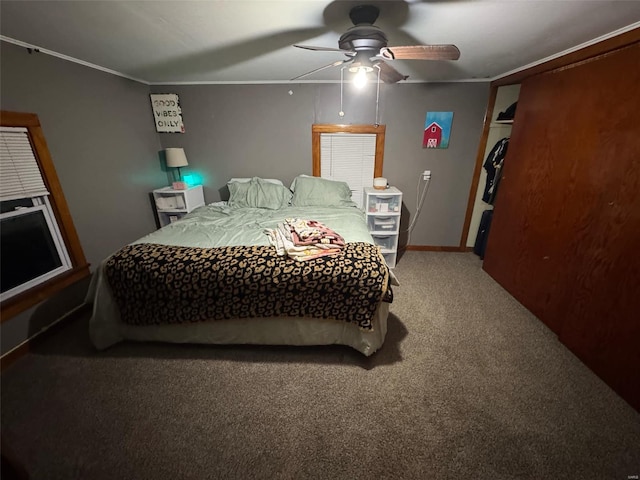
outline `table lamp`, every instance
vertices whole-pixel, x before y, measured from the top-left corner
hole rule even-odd
[[[172,168],[177,168],[178,172],[178,176],[177,180],[173,182],[172,187],[176,190],[186,190],[188,185],[182,180],[180,172],[180,167],[188,166],[188,162],[183,148],[166,148],[165,150],[166,166]]]

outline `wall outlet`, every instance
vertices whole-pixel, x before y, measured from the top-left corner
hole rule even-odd
[[[422,175],[423,176],[423,180],[427,180],[430,179],[431,175],[431,171],[429,170],[425,170]]]

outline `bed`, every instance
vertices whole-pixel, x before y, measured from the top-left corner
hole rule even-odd
[[[351,192],[345,183],[299,175],[289,189],[276,180],[253,179],[233,179],[229,181],[230,200],[199,207],[181,219],[129,244],[103,261],[94,273],[86,300],[94,305],[89,327],[91,340],[97,349],[105,349],[124,340],[211,344],[303,345],[346,345],[369,357],[382,346],[387,332],[387,320],[393,287],[397,282],[368,231],[363,212],[350,200]],[[284,219],[310,219],[338,234],[344,242],[341,248],[333,253],[303,260],[280,254],[270,235],[283,225]]]

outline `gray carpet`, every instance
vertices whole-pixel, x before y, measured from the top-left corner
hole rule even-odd
[[[470,253],[406,252],[395,269],[402,285],[396,288],[389,321],[389,333],[384,348],[368,359],[347,347],[299,347],[192,346],[124,343],[103,352],[94,352],[88,340],[86,315],[46,340],[37,350],[12,365],[2,376],[2,434],[34,479],[516,479],[624,479],[640,474],[640,416],[558,342],[554,335],[482,271],[480,259]]]

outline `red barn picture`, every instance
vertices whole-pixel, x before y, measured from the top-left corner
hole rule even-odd
[[[423,137],[423,148],[444,149],[448,148],[452,125],[453,116],[453,112],[427,112],[424,125],[425,125]]]
[[[440,146],[442,139],[442,127],[436,122],[432,122],[424,129],[423,142],[423,148],[437,148]]]

